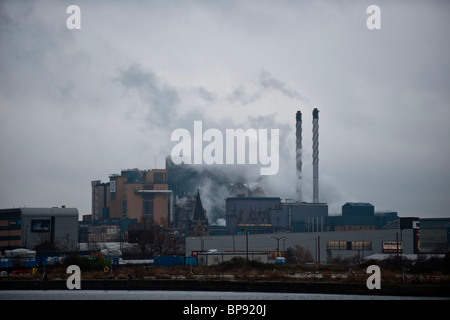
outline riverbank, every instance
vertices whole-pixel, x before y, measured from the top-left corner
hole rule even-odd
[[[89,279],[85,280],[81,280],[81,290],[169,290],[202,291],[272,292],[295,293],[309,293],[344,294],[398,296],[448,297],[450,297],[450,285],[425,284],[386,284],[381,286],[381,289],[368,289],[365,283],[314,282],[262,281],[240,281],[218,280],[169,280],[163,279],[153,280],[131,279],[133,280],[115,279]],[[66,280],[39,280],[21,279],[13,280],[7,279],[0,281],[0,290],[67,290]]]

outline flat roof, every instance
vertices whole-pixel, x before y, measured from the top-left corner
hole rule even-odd
[[[328,203],[322,202],[316,202],[318,203],[311,202],[307,202],[293,201],[291,202],[282,202],[282,205],[287,206],[328,206]]]
[[[61,208],[57,207],[53,208],[39,208],[33,207],[35,208],[20,208],[21,212],[23,216],[40,216],[44,215],[53,216],[76,216],[78,219],[78,210],[75,208]]]
[[[370,203],[366,202],[347,202],[347,203],[343,205],[346,206],[344,205],[358,206],[374,206]]]
[[[244,200],[281,200],[281,198],[279,197],[227,197],[226,200],[230,199],[235,200],[235,199]]]

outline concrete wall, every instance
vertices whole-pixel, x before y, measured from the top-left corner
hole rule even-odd
[[[279,250],[283,251],[290,247],[294,248],[297,244],[309,250],[315,259],[320,259],[321,263],[327,263],[327,241],[360,241],[371,242],[371,250],[360,250],[332,249],[331,254],[333,258],[339,257],[348,258],[354,257],[358,255],[362,258],[377,253],[383,253],[382,244],[383,241],[396,241],[397,233],[399,241],[403,236],[403,254],[413,254],[413,234],[411,229],[400,231],[396,229],[388,229],[384,230],[380,230],[340,232],[325,232],[291,233],[257,234],[248,234],[248,251],[276,251],[277,247],[277,240],[271,237],[282,238],[287,238],[279,240]],[[202,250],[201,242],[203,241],[203,250],[214,249],[221,251],[246,251],[246,235],[202,237],[190,237],[186,238],[186,255],[190,256],[193,251]]]

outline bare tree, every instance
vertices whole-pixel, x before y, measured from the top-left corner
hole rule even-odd
[[[293,250],[292,252],[296,263],[303,264],[309,262],[314,262],[314,259],[312,253],[307,249],[299,245],[296,245]]]
[[[148,253],[151,255],[153,254],[153,245],[154,240],[153,223],[144,219],[143,218],[143,222],[138,224],[137,228],[134,232],[137,242],[141,252],[141,254],[146,255],[144,254]],[[147,252],[147,250],[148,248],[150,252]]]
[[[134,230],[129,230],[129,234],[134,238],[133,240],[137,242],[140,249],[141,255],[147,255],[151,256],[156,255],[167,255],[177,250],[173,248],[176,246],[176,238],[172,231],[169,229],[165,223],[157,224],[151,221],[142,220],[142,222],[135,226]]]
[[[75,247],[69,233],[67,233],[62,236],[59,242],[60,244],[59,248],[63,251],[76,251],[76,244]]]

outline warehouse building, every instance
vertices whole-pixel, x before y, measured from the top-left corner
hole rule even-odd
[[[288,217],[288,227],[291,232],[317,232],[324,231],[326,220],[328,216],[328,205],[325,203],[317,203],[295,202],[283,202],[282,209],[284,213],[284,216]]]
[[[394,221],[398,220],[398,216],[397,212],[390,211],[388,212],[375,212],[375,208],[372,204],[364,202],[347,202],[342,207],[342,215],[336,216],[329,216],[325,218],[325,231],[344,231],[367,230],[377,230]]]
[[[375,254],[388,253],[392,254],[413,255],[418,253],[417,247],[419,231],[417,223],[409,223],[404,225],[404,229],[359,230],[355,231],[313,232],[294,233],[288,232],[257,234],[247,234],[207,237],[186,237],[186,257],[213,249],[219,252],[278,252],[281,256],[289,248],[293,248],[297,245],[301,246],[310,251],[316,262],[327,263],[338,257],[343,258],[362,258]]]
[[[281,199],[278,197],[230,197],[226,199],[226,214],[225,212],[227,230],[229,234],[236,234],[244,229],[249,230],[253,233],[267,233],[272,231],[273,227],[271,221],[271,216],[276,215],[281,211]],[[283,225],[287,226],[287,220],[281,215],[282,222],[276,222],[277,226]]]
[[[64,206],[60,208],[56,207],[50,208],[22,208],[0,209],[0,248],[3,250],[13,248],[24,248],[33,249],[37,246],[42,246],[49,249],[53,249],[57,248],[63,251],[77,250],[78,240],[78,210],[75,208],[65,208]]]
[[[416,245],[419,249],[420,253],[427,254],[444,254],[450,251],[450,218],[422,218],[418,219],[402,218],[385,226],[384,229],[396,229],[402,231],[405,229],[410,228],[414,223],[417,241]]]
[[[342,207],[342,215],[328,216],[328,203],[311,203],[285,200],[284,202],[278,197],[242,197],[230,197],[226,199],[226,222],[228,234],[236,234],[241,232],[245,229],[253,233],[290,232],[311,232],[334,231],[377,230],[382,228],[386,225],[398,219],[398,213],[393,211],[385,212],[376,212],[374,207],[371,203],[357,202],[347,202]]]
[[[252,233],[260,233],[283,232],[289,231],[296,232],[303,232],[324,231],[324,218],[328,216],[328,205],[325,203],[311,203],[286,201],[282,202],[280,197],[230,197],[226,199],[226,219],[227,233],[234,234],[240,233],[244,230],[248,230]]]
[[[420,251],[424,253],[445,253],[450,251],[450,218],[420,218]]]

